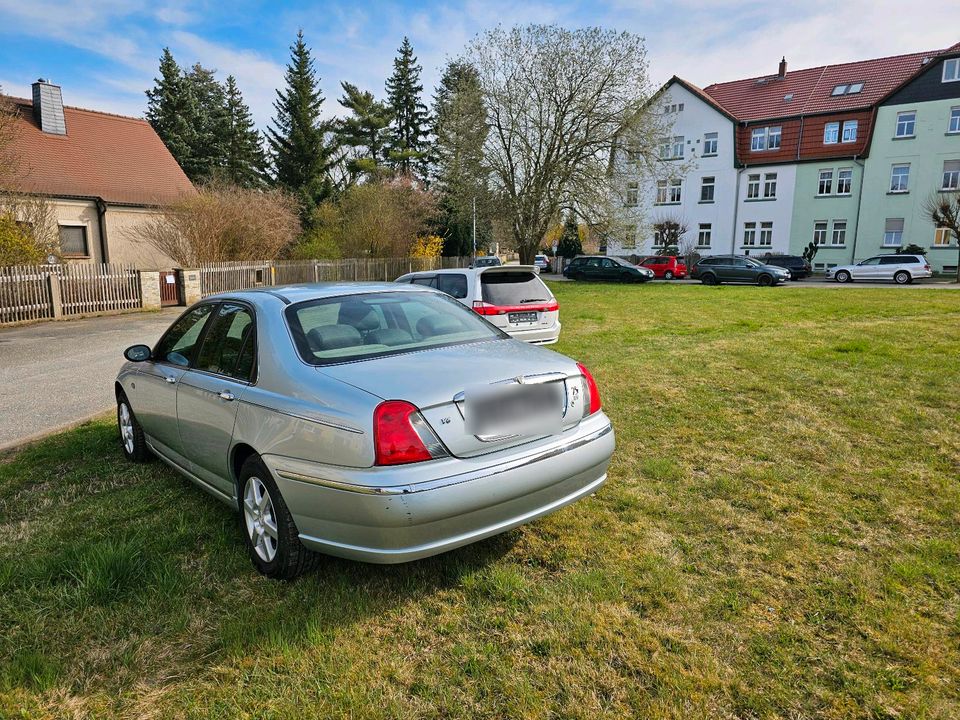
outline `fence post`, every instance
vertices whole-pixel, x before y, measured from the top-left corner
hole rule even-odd
[[[157,271],[138,271],[139,289],[142,308],[151,310],[160,309],[161,305],[160,282],[160,273]]]
[[[178,269],[177,278],[179,285],[178,294],[182,302],[187,306],[189,306],[201,300],[200,270],[194,269]]]
[[[51,317],[54,319],[61,319],[63,314],[62,300],[59,275],[55,273],[51,273],[46,276],[48,284],[51,308]]]

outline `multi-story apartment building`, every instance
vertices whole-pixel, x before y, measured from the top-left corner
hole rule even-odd
[[[799,253],[812,241],[819,246],[815,264],[821,267],[847,262],[878,252],[882,243],[857,244],[862,235],[885,238],[886,229],[877,234],[874,222],[879,216],[885,227],[922,221],[922,203],[917,195],[909,212],[883,209],[892,197],[872,189],[873,167],[883,165],[885,184],[905,171],[890,166],[909,164],[901,155],[919,154],[931,161],[922,161],[949,181],[960,136],[950,134],[960,83],[952,81],[950,60],[960,53],[960,44],[950,49],[789,71],[783,59],[776,74],[711,85],[702,90],[674,76],[651,101],[665,116],[671,135],[664,140],[658,177],[638,172],[629,178],[624,211],[626,233],[607,242],[609,255],[641,254],[654,251],[659,243],[653,225],[666,217],[682,221],[701,254],[733,252],[746,254]],[[891,141],[895,131],[897,107],[934,102],[926,112],[946,129],[911,145]],[[717,152],[704,153],[708,135],[717,137]],[[871,159],[875,142],[883,144],[884,161]],[[940,72],[941,83],[933,90],[929,78]],[[938,248],[949,241],[942,233],[937,233]],[[890,235],[884,247],[896,248]],[[670,173],[669,164],[676,163],[677,171]]]

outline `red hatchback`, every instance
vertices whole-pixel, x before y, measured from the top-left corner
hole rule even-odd
[[[648,268],[654,272],[656,278],[668,279],[681,279],[687,277],[687,268],[682,259],[674,256],[653,256],[645,258],[639,265]]]

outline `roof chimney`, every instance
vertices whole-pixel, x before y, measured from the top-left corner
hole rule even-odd
[[[786,74],[787,70],[787,63],[784,55],[779,63],[778,74],[778,78],[784,78]]]
[[[34,117],[43,132],[61,135],[67,135],[66,130],[61,90],[60,86],[51,83],[41,77],[32,86],[33,111]]]

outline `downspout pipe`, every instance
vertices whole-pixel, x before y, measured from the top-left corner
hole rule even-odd
[[[850,263],[855,262],[856,250],[860,229],[859,220],[861,211],[863,187],[865,179],[865,162],[858,159],[858,156],[854,156],[853,161],[861,170],[860,186],[858,192],[855,219],[856,227],[853,237],[853,241],[851,250]]]
[[[106,221],[107,203],[100,197],[96,197],[96,204],[98,219],[98,231],[102,263],[109,263],[108,243],[107,238]]]

